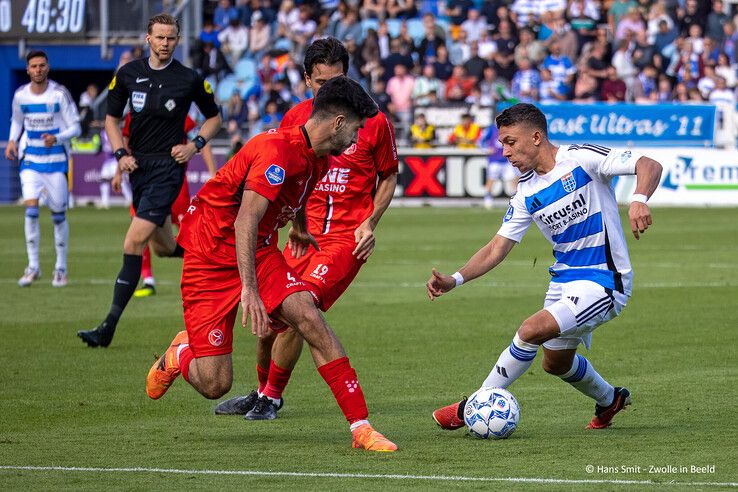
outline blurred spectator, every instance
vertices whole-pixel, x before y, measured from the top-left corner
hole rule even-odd
[[[673,32],[673,37],[676,37],[676,32],[674,32],[674,23],[671,17],[667,14],[666,9],[664,4],[660,2],[656,2],[651,8],[648,15],[647,29],[648,39],[648,43],[655,44],[657,35],[661,32]],[[664,28],[660,27],[662,23],[666,24]]]
[[[213,18],[213,22],[217,30],[219,31],[226,28],[233,17],[239,17],[239,12],[232,4],[230,0],[219,0],[217,6],[214,11]]]
[[[656,54],[653,45],[647,41],[647,35],[645,31],[641,31],[636,35],[635,42],[630,45],[629,48],[632,52],[632,60],[637,69],[641,70],[646,66],[653,63],[654,58]]]
[[[531,64],[529,60],[525,59],[521,59],[518,65],[518,70],[515,74],[512,81],[512,95],[521,102],[531,103],[537,101],[538,97],[538,89],[541,80],[539,73]]]
[[[367,19],[377,19],[384,20],[386,15],[387,0],[363,0],[360,12],[362,18]]]
[[[689,101],[689,90],[686,84],[682,82],[678,82],[674,88],[672,101],[677,102],[684,103]]]
[[[732,89],[736,86],[737,78],[737,67],[735,64],[731,64],[728,54],[722,53],[718,57],[718,62],[715,71],[717,75],[725,79],[728,87]]]
[[[386,8],[389,18],[406,19],[411,18],[416,16],[418,12],[414,0],[388,0]]]
[[[497,49],[496,43],[492,38],[488,30],[482,33],[478,42],[479,56],[491,63],[493,62],[493,56]]]
[[[400,29],[398,35],[395,39],[399,39],[401,46],[401,51],[403,54],[410,55],[415,52],[415,44],[413,39],[409,32],[408,25],[406,21],[402,21],[400,25]]]
[[[705,102],[705,99],[699,89],[695,88],[690,88],[688,92],[689,98],[688,97],[689,102],[696,103],[701,103]]]
[[[473,42],[479,40],[482,32],[486,32],[488,28],[486,19],[480,16],[479,10],[475,8],[469,9],[467,18],[461,25],[461,29],[466,33],[468,42]]]
[[[350,39],[360,43],[362,39],[362,29],[361,25],[358,21],[359,15],[357,10],[353,8],[348,8],[344,15],[332,21],[328,29],[327,34],[342,41]]]
[[[717,103],[723,103],[730,104],[734,109],[736,104],[736,95],[734,91],[728,88],[725,78],[721,77],[717,77],[715,89],[709,94],[709,101],[714,104]]]
[[[443,84],[441,80],[436,77],[434,67],[431,63],[423,67],[422,75],[416,78],[414,82],[412,97],[415,106],[426,106],[438,102],[442,93],[442,88]]]
[[[474,7],[474,2],[471,0],[447,0],[446,2],[445,15],[449,18],[449,22],[454,26],[460,26],[468,17],[469,10]]]
[[[240,17],[236,15],[230,19],[228,26],[219,33],[218,38],[221,44],[221,49],[231,67],[235,67],[238,62],[248,47],[249,37],[249,32],[247,28],[241,24]]]
[[[527,27],[520,30],[519,36],[520,40],[514,50],[514,59],[516,64],[522,58],[528,58],[532,64],[537,65],[543,61],[546,56],[546,52],[543,44],[535,39],[533,31]]]
[[[277,72],[272,63],[272,57],[267,53],[261,57],[261,62],[257,70],[257,74],[259,81],[263,84],[266,82],[271,82],[275,76]]]
[[[618,73],[615,67],[611,66],[607,68],[607,77],[603,82],[601,89],[601,93],[600,97],[602,101],[611,102],[624,102],[626,95],[626,83],[618,77]]]
[[[479,56],[478,44],[475,40],[470,43],[470,56],[464,64],[467,75],[477,81],[482,78],[484,70],[489,64],[486,60]]]
[[[95,118],[94,111],[94,105],[99,93],[98,87],[94,84],[89,84],[84,92],[80,95],[79,104],[79,114],[81,129],[82,129],[81,136],[86,138],[89,134]]]
[[[478,142],[481,136],[481,129],[474,121],[473,115],[466,113],[461,116],[461,122],[455,126],[453,131],[449,137],[448,143],[456,146],[459,148],[477,148]]]
[[[702,26],[706,24],[706,13],[700,6],[698,0],[686,0],[686,7],[680,16],[679,28],[680,34],[684,34],[688,33],[691,26],[695,25]],[[707,7],[709,10],[709,0],[702,0]]]
[[[637,8],[638,4],[632,0],[614,0],[611,4],[608,10],[607,16],[610,32],[615,33],[620,20],[633,8]]]
[[[467,32],[462,30],[458,32],[458,37],[449,45],[449,61],[454,65],[462,65],[471,57],[471,51],[469,43],[467,41]]]
[[[577,35],[579,47],[583,46],[585,43],[593,40],[595,36],[597,23],[601,18],[599,3],[594,0],[571,0],[567,13],[571,28]],[[521,42],[522,40],[522,32],[521,34]]]
[[[618,47],[612,58],[612,66],[616,69],[617,78],[623,81],[627,85],[629,95],[631,93],[634,82],[634,80],[638,73],[638,71],[633,62],[627,41],[623,40],[619,42]],[[612,79],[611,78],[608,72],[608,79]]]
[[[511,96],[508,84],[498,79],[497,74],[494,68],[488,65],[484,70],[483,78],[478,84],[480,92],[480,106],[493,106],[498,102],[508,100]]]
[[[383,21],[379,23],[377,33],[378,42],[380,54],[380,58],[383,59],[387,58],[391,52],[391,40],[392,38],[389,34],[389,28],[386,22]]]
[[[654,38],[653,44],[655,52],[660,55],[665,56],[664,53],[665,48],[673,43],[677,37],[677,31],[664,20],[660,20],[658,24],[658,30]]]
[[[202,45],[203,54],[200,66],[196,67],[200,72],[204,78],[213,77],[217,83],[223,78],[230,69],[226,60],[222,52],[210,42],[207,42]]]
[[[711,65],[705,65],[704,70],[704,75],[698,80],[697,84],[697,88],[700,92],[703,98],[707,99],[716,86],[716,78],[715,67]]]
[[[445,45],[439,45],[436,59],[433,63],[435,75],[442,81],[445,82],[452,76],[453,67],[448,58],[448,51]]]
[[[669,78],[665,75],[660,75],[658,83],[658,87],[657,102],[664,103],[671,102],[673,99],[673,90],[671,82]]]
[[[691,45],[693,52],[699,55],[703,53],[704,49],[704,40],[702,34],[702,26],[694,24],[689,27],[688,36],[685,41]]]
[[[412,59],[408,54],[402,53],[402,48],[401,41],[396,38],[391,40],[390,44],[391,54],[382,60],[382,66],[384,70],[384,75],[383,77],[386,83],[395,73],[395,67],[398,65],[403,65],[408,73],[410,71],[414,68],[414,63]]]
[[[203,21],[203,26],[199,36],[200,42],[203,44],[207,42],[213,43],[212,44],[217,47],[220,47],[220,42],[218,38],[218,33],[212,21],[208,19]]]
[[[646,29],[643,21],[641,18],[640,13],[637,7],[631,7],[627,12],[627,14],[621,18],[617,25],[615,33],[615,40],[625,40],[629,32],[634,36],[641,32],[645,33]]]
[[[394,68],[394,76],[387,81],[386,92],[390,97],[392,105],[392,112],[399,122],[400,131],[397,132],[404,137],[409,129],[412,116],[412,98],[414,83],[414,78],[408,74],[408,70],[406,66],[402,64],[397,64]]]
[[[381,77],[373,80],[371,90],[369,93],[377,104],[380,110],[387,115],[392,115],[391,108],[391,99],[385,90],[386,86],[384,81]]]
[[[418,62],[421,66],[427,63],[432,63],[436,60],[438,47],[445,44],[445,35],[440,27],[436,23],[432,15],[427,14],[423,16],[424,36],[418,45],[416,51],[418,58]]]
[[[566,101],[568,98],[568,90],[566,85],[561,82],[554,79],[550,70],[543,67],[540,72],[540,76],[541,80],[538,88],[539,100],[540,104],[555,104],[559,102]]]
[[[436,138],[434,125],[428,125],[425,115],[422,113],[417,113],[413,124],[410,129],[410,139],[411,143],[414,148],[431,148],[434,146]]]
[[[651,65],[647,65],[638,75],[634,82],[633,91],[633,98],[636,103],[641,103],[656,102],[658,94],[657,79],[658,72],[655,66]]]
[[[549,47],[549,54],[544,60],[541,66],[551,71],[553,80],[566,86],[571,87],[576,70],[573,63],[569,57],[561,53],[561,50],[559,42],[552,42]]]
[[[312,18],[312,8],[306,4],[304,4],[299,7],[299,12],[297,20],[287,27],[289,27],[288,36],[295,46],[295,49],[301,53],[309,43],[315,32],[318,24]]]
[[[446,81],[444,91],[444,97],[447,102],[462,102],[471,94],[471,90],[474,85],[474,80],[467,77],[464,67],[458,65],[453,67],[453,71],[451,77]]]
[[[738,42],[738,32],[734,23],[732,22],[728,22],[723,25],[724,34],[722,42],[720,44],[720,51],[725,53],[730,61],[733,62],[738,61],[736,58],[736,45]]]
[[[285,0],[280,3],[280,6],[277,15],[277,20],[278,26],[288,29],[299,20],[299,9],[295,5],[294,0]]]
[[[539,18],[541,13],[539,0],[515,0],[510,7],[510,11],[512,20],[516,24],[518,28],[521,28],[535,24]]]
[[[249,31],[249,38],[248,49],[250,58],[258,59],[268,47],[270,42],[271,30],[270,26],[265,21],[261,13],[256,11],[251,17],[251,28]]]
[[[514,50],[517,44],[517,39],[513,31],[512,23],[506,20],[502,20],[499,25],[498,32],[494,37],[496,44],[497,50],[493,56],[493,65],[499,76],[507,80],[512,80],[516,70],[514,60]]]

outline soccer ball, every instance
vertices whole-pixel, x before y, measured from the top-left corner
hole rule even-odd
[[[518,403],[513,395],[505,389],[497,388],[482,388],[470,396],[465,406],[464,413],[464,420],[471,435],[478,438],[504,439],[511,435],[516,428],[519,420],[520,412]]]

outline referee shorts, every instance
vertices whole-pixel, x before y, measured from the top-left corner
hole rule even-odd
[[[152,222],[158,226],[162,226],[171,212],[172,206],[180,192],[186,174],[186,166],[178,163],[168,154],[134,154],[138,167],[135,171],[130,174],[130,180],[133,197],[133,206],[136,211],[136,217]]]

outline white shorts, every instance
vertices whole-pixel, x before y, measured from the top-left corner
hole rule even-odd
[[[600,325],[618,316],[627,303],[628,297],[618,292],[609,291],[595,282],[580,280],[566,283],[551,282],[544,303],[544,309],[551,313],[556,320],[560,328],[561,336],[543,343],[544,347],[553,350],[575,349],[582,342],[588,349],[591,342],[591,332]]]
[[[486,176],[488,180],[501,180],[510,181],[520,176],[520,172],[507,161],[496,161],[490,162],[488,161],[486,172]]]
[[[113,179],[118,168],[118,161],[113,157],[104,161],[101,167],[100,174],[100,179],[109,181]]]
[[[29,169],[24,169],[20,173],[23,200],[38,200],[44,193],[48,208],[53,212],[63,212],[67,210],[68,202],[68,184],[66,174],[61,172],[47,173],[42,173]]]

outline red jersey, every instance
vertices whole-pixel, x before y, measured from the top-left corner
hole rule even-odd
[[[365,125],[358,133],[358,142],[350,147],[341,156],[329,158],[329,169],[321,181],[317,183],[307,205],[308,230],[315,236],[331,233],[338,234],[353,234],[356,228],[373,213],[373,195],[377,182],[377,177],[384,177],[398,172],[398,158],[393,127],[385,115],[380,112],[375,116],[367,120]],[[284,127],[306,123],[312,111],[313,100],[309,99],[298,104],[286,113],[281,124]]]
[[[244,189],[254,191],[271,201],[259,225],[256,250],[278,243],[277,231],[295,216],[296,212],[304,205],[311,190],[326,171],[327,159],[316,157],[303,126],[294,126],[270,130],[253,138],[210,179],[193,199],[181,225],[178,241],[185,249],[195,251],[210,257],[236,263],[234,224],[242,199]]]

